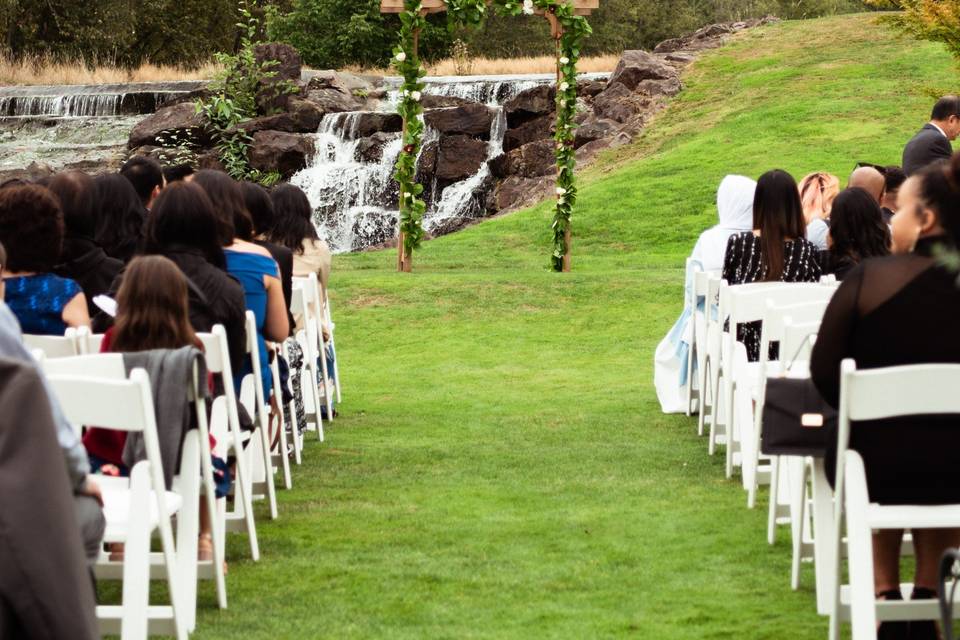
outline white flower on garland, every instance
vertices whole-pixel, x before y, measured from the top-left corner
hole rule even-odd
[[[562,187],[557,187],[556,192],[557,195],[562,197],[566,195],[567,193],[566,189]]]
[[[569,64],[570,61],[568,57],[564,56],[559,59],[559,61],[562,65],[566,65]]]
[[[422,96],[420,91],[414,91],[409,94],[411,99],[417,102],[419,102],[420,101]]]
[[[406,60],[406,56],[405,52],[401,51],[395,57],[398,62],[403,62]]]
[[[523,5],[523,12],[527,15],[532,15],[535,11],[534,4],[533,0],[524,0]]]
[[[570,87],[569,83],[566,82],[562,82],[559,86],[559,90],[562,92],[566,92]]]
[[[409,192],[404,192],[403,197],[406,199],[408,199],[412,197],[412,194]]]

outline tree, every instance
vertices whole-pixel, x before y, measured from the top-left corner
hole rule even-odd
[[[892,24],[907,33],[920,39],[942,42],[956,59],[960,59],[960,0],[867,0],[872,6],[883,9],[901,9],[902,13],[881,17],[883,21]]]

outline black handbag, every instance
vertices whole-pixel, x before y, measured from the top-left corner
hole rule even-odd
[[[787,455],[823,457],[828,447],[830,434],[835,434],[837,412],[825,402],[810,378],[769,377],[767,381],[765,400],[762,415],[762,430],[761,453],[768,455]]]

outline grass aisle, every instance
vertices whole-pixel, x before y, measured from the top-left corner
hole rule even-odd
[[[346,394],[341,416],[323,446],[311,442],[291,492],[281,492],[280,521],[260,520],[262,562],[233,561],[229,578],[231,609],[217,613],[210,584],[204,584],[197,638],[467,638],[471,637],[822,638],[827,626],[815,613],[812,569],[805,567],[801,592],[790,592],[788,535],[772,548],[764,542],[765,510],[748,511],[740,484],[723,480],[722,457],[708,458],[691,419],[660,414],[652,386],[652,352],[681,309],[682,263],[700,230],[714,223],[713,193],[725,172],[753,175],[777,166],[799,175],[822,168],[846,177],[856,160],[894,164],[903,143],[925,119],[931,103],[923,88],[956,86],[952,62],[939,46],[900,40],[862,16],[778,25],[744,34],[729,46],[704,58],[686,75],[687,88],[644,138],[586,172],[575,224],[574,275],[546,273],[548,209],[545,205],[425,244],[411,276],[395,275],[391,251],[337,258],[334,297]],[[243,538],[230,542],[231,556],[243,557]]]

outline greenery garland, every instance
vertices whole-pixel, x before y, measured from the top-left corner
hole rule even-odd
[[[577,110],[577,65],[583,40],[593,32],[584,16],[575,15],[574,6],[565,0],[445,0],[451,27],[480,26],[486,17],[488,3],[501,15],[532,15],[538,9],[554,15],[564,31],[558,43],[558,70],[559,84],[557,88],[556,158],[558,171],[556,192],[557,198],[552,226],[553,242],[551,265],[555,271],[562,271],[564,255],[566,251],[565,237],[571,223],[572,211],[577,199],[575,180],[575,117]],[[423,237],[422,218],[426,206],[420,197],[424,188],[416,183],[416,162],[420,149],[424,126],[420,117],[423,111],[420,100],[424,86],[422,81],[425,72],[416,54],[416,32],[426,24],[420,0],[405,0],[405,10],[401,15],[401,43],[394,51],[394,65],[403,77],[399,112],[407,124],[401,154],[396,166],[396,179],[400,186],[400,230],[404,234],[406,255],[418,247]]]

